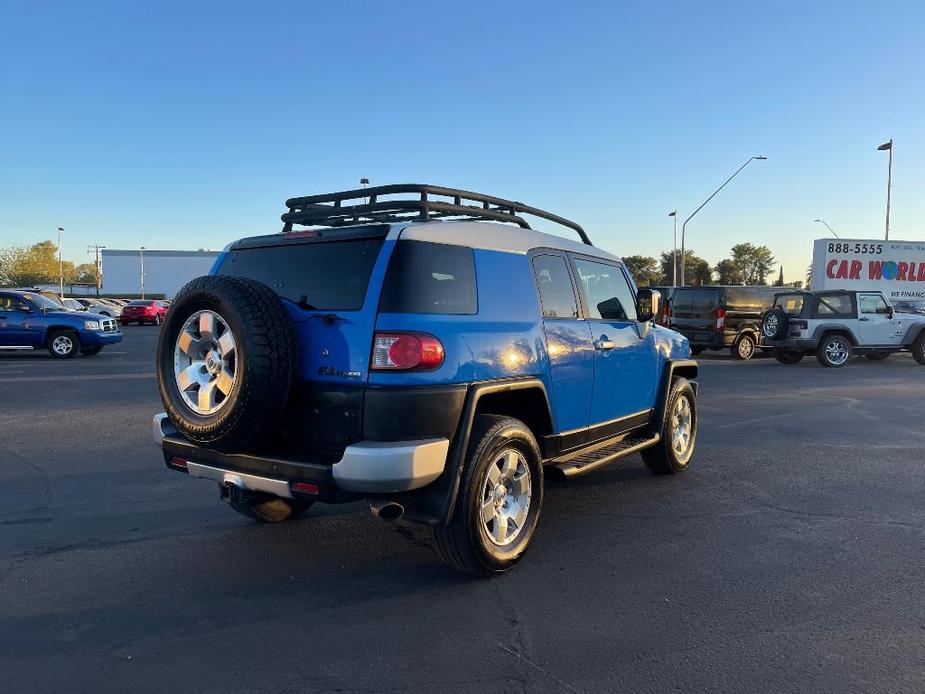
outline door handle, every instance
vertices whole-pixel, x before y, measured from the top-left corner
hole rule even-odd
[[[870,318],[866,317],[861,317],[860,316],[859,321],[870,321]]]
[[[609,351],[615,348],[615,343],[605,339],[594,341],[594,347],[599,350],[604,351]]]

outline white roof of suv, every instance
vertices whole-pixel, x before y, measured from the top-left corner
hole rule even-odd
[[[572,252],[613,261],[619,261],[618,257],[599,248],[558,236],[529,229],[524,229],[510,224],[481,221],[428,221],[394,226],[400,230],[401,239],[432,242],[505,252],[523,254],[538,248],[549,248]]]

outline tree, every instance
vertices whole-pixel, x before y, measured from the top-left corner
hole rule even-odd
[[[95,263],[84,263],[74,267],[72,276],[66,275],[65,280],[71,282],[81,284],[87,284],[96,285],[97,279],[97,269]]]
[[[714,270],[716,274],[718,284],[725,285],[738,285],[743,284],[743,277],[735,263],[730,259],[724,259],[717,264]]]
[[[28,247],[18,246],[4,247],[0,249],[0,286],[16,286],[14,279],[15,268],[20,261],[29,251]]]
[[[780,272],[778,280],[776,281],[774,286],[783,287],[784,285],[784,278],[783,267],[781,266],[780,268]]]
[[[684,251],[686,279],[687,284],[709,284],[712,280],[712,271],[708,263],[694,254],[690,248]],[[671,251],[661,253],[660,260],[662,275],[661,284],[671,286],[672,282],[673,255]],[[682,257],[679,251],[678,256],[678,282],[681,282],[681,263]]]
[[[750,285],[765,285],[775,263],[773,253],[765,246],[756,246],[747,242],[735,245],[731,249],[731,259],[738,269],[742,276],[743,282]]]
[[[812,288],[813,272],[813,268],[810,264],[807,269],[805,286],[807,290],[811,290]]]
[[[622,257],[624,264],[636,282],[640,286],[647,286],[659,284],[662,277],[662,272],[659,265],[659,261],[652,257],[644,256],[635,255]]]

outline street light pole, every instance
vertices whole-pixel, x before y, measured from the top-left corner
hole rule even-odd
[[[672,265],[672,286],[677,287],[677,212],[676,210],[669,213],[669,217],[673,218],[673,242]]]
[[[144,282],[144,257],[143,252],[146,248],[142,246],[140,249],[140,279],[141,299],[145,299]]]
[[[878,151],[889,150],[888,171],[888,177],[887,198],[885,232],[885,240],[889,240],[890,220],[891,192],[891,183],[893,151],[893,141],[892,137],[888,142],[883,144],[878,147]]]
[[[752,156],[742,165],[715,191],[683,222],[682,227],[681,262],[681,286],[686,286],[686,225],[695,215],[739,173],[753,160],[766,160],[767,156]]]
[[[815,219],[814,222],[816,223],[820,223],[824,224],[836,239],[840,238],[833,228],[823,219]]]
[[[58,237],[59,272],[59,288],[60,296],[63,300],[64,291],[63,293],[63,271],[62,248],[62,241],[61,236],[65,229],[61,227],[57,227]]]

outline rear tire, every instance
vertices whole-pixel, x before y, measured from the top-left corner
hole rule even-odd
[[[60,359],[66,359],[73,358],[80,350],[80,344],[78,336],[74,331],[61,329],[53,331],[48,337],[46,342],[46,346],[52,357]]]
[[[791,365],[799,363],[804,358],[805,354],[804,352],[795,350],[774,350],[774,357],[779,363],[784,364]]]
[[[522,421],[509,417],[479,414],[473,425],[455,509],[449,524],[434,528],[434,538],[437,552],[446,564],[460,572],[483,577],[501,573],[516,565],[528,548],[538,525],[543,499],[543,472],[539,447],[530,429]]]
[[[828,368],[840,368],[846,365],[850,360],[852,352],[852,347],[848,338],[840,334],[832,334],[823,337],[820,341],[816,351],[816,358],[819,363]]]
[[[696,445],[698,419],[695,394],[689,381],[682,377],[675,377],[672,382],[661,430],[661,439],[657,444],[642,451],[641,456],[645,464],[653,474],[662,475],[681,473],[687,469]]]
[[[266,523],[278,523],[297,518],[308,510],[313,504],[314,500],[304,500],[288,499],[265,493],[255,493],[243,498],[233,498],[228,501],[229,506],[238,513],[252,519]]]
[[[755,354],[757,344],[753,335],[746,333],[739,337],[731,348],[731,352],[733,356],[740,360],[750,360]]]

